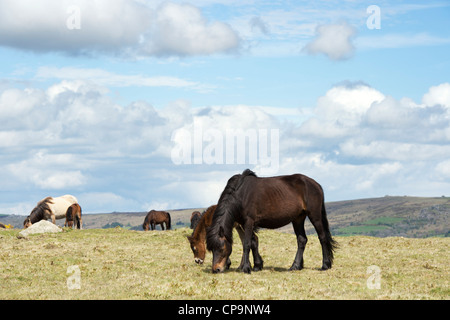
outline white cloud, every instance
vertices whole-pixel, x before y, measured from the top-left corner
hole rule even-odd
[[[362,116],[371,106],[374,102],[378,102],[384,99],[385,97],[381,92],[362,83],[344,83],[336,86],[327,91],[326,95],[318,99],[316,110],[316,113],[328,119],[333,120],[339,119],[340,123],[345,120],[347,122],[360,121]]]
[[[155,9],[145,2],[134,0],[100,0],[96,1],[80,0],[42,0],[38,3],[25,0],[2,0],[0,4],[0,45],[39,52],[61,52],[72,55],[97,53],[98,52],[135,58],[140,56],[157,55],[180,56],[213,54],[237,49],[240,42],[239,36],[227,24],[216,21],[208,22],[199,9],[193,6],[166,2]],[[76,7],[80,28],[67,28],[68,21],[72,21],[74,13],[70,9]]]
[[[438,175],[438,179],[441,179],[445,181],[445,180],[450,179],[450,160],[445,160],[439,163],[438,163],[435,169],[436,174]]]
[[[36,108],[36,105],[41,105],[45,100],[45,96],[41,90],[35,89],[27,89],[23,90],[13,89],[8,89],[0,93],[0,125],[3,130],[10,128],[18,128],[27,129],[40,127],[43,125],[42,116]]]
[[[316,38],[305,46],[304,49],[307,53],[315,55],[321,53],[327,56],[332,60],[344,60],[350,58],[353,54],[355,48],[352,43],[352,39],[356,34],[356,29],[345,22],[340,23],[323,25],[318,26],[316,30]]]
[[[450,187],[446,166],[449,153],[450,123],[445,96],[447,84],[432,87],[419,104],[408,98],[396,99],[364,84],[358,83],[347,83],[335,86],[318,99],[317,105],[310,114],[308,119],[297,127],[283,134],[289,138],[281,147],[281,154],[286,156],[280,162],[280,171],[288,173],[302,168],[305,173],[317,179],[327,191],[337,198],[344,199],[361,195],[366,197],[390,194],[434,195],[445,193],[442,189],[444,185]],[[429,186],[428,191],[424,184]]]
[[[431,87],[427,93],[423,96],[423,103],[429,106],[440,105],[444,106],[450,110],[450,83],[444,83],[439,85]]]
[[[135,1],[117,0],[113,1],[103,0],[96,1],[80,0],[65,0],[61,1],[43,0],[38,3],[25,0],[3,0],[0,5],[0,44],[35,51],[59,51],[76,54],[91,50],[119,52],[117,49],[134,45],[138,42],[139,35],[149,27],[151,13],[149,9]],[[79,8],[80,18],[80,28],[71,30],[67,26],[67,20],[71,18],[72,13],[68,9],[72,6]]]
[[[360,37],[355,40],[355,44],[358,49],[370,49],[393,48],[402,48],[422,46],[433,46],[449,44],[450,42],[450,38],[445,38],[428,34],[429,33],[418,33],[416,34],[388,34],[380,36],[370,36]]]
[[[39,150],[32,154],[30,158],[17,162],[12,163],[6,166],[7,171],[10,172],[17,182],[28,184],[30,183],[41,189],[56,190],[68,188],[76,188],[82,185],[86,182],[86,177],[82,174],[81,169],[85,167],[77,163],[75,155],[67,154],[50,154],[43,150]]]
[[[45,189],[54,189],[75,188],[79,186],[84,184],[86,179],[80,171],[64,171],[60,172],[53,172],[45,174],[38,173],[32,176],[32,182],[40,188]]]
[[[176,87],[181,88],[183,87],[195,89],[202,89],[208,86],[196,82],[190,81],[175,77],[161,76],[148,77],[141,75],[126,75],[114,73],[101,69],[94,69],[67,67],[60,68],[52,67],[41,67],[37,70],[36,79],[58,79],[70,81],[71,84],[76,84],[72,80],[82,81],[94,83],[100,86],[109,87]]]
[[[95,191],[90,192],[83,192],[78,194],[77,198],[82,207],[83,213],[100,213],[119,212],[142,211],[146,211],[146,206],[141,203],[130,197],[125,197],[121,195],[114,192],[107,191],[103,192]]]
[[[264,177],[260,164],[251,163],[247,152],[245,163],[209,163],[205,160],[216,159],[211,147],[217,134],[222,140],[222,151],[226,152],[227,130],[257,131],[275,129],[279,131],[279,169],[275,174],[304,173],[316,179],[324,187],[328,200],[395,194],[441,195],[443,186],[450,187],[448,176],[448,161],[450,134],[450,119],[445,99],[440,100],[447,89],[447,84],[431,87],[419,104],[408,98],[395,99],[363,83],[341,83],[331,88],[318,99],[315,108],[306,111],[282,109],[266,106],[229,105],[192,108],[187,100],[176,100],[161,109],[156,109],[145,101],[136,101],[125,106],[117,103],[109,96],[107,88],[80,80],[58,82],[46,89],[7,89],[0,93],[0,123],[9,125],[0,127],[1,171],[2,190],[22,192],[25,185],[30,192],[30,204],[36,194],[65,192],[79,194],[86,212],[146,210],[149,205],[163,205],[167,208],[208,206],[216,201],[227,179],[232,175],[248,167]],[[173,133],[182,128],[191,134],[183,144],[190,143],[193,149],[195,129],[202,134],[201,156],[199,164],[176,165],[171,157],[174,146],[178,140],[172,141]],[[191,149],[191,160],[196,159],[195,150]],[[9,209],[16,205],[3,201]],[[226,162],[226,153],[222,155],[222,162]]]
[[[142,39],[144,52],[153,55],[206,55],[218,52],[226,52],[238,48],[240,40],[236,32],[232,30],[230,26],[222,22],[208,22],[199,9],[192,5],[188,4],[177,4],[169,2],[164,2],[157,10],[155,17],[155,21],[151,32]]]
[[[314,115],[304,122],[299,129],[300,136],[306,138],[312,135],[333,140],[340,139],[343,137],[354,134],[363,120],[366,113],[374,102],[382,101],[385,97],[381,92],[363,83],[344,83],[336,86],[327,91],[326,94],[318,99],[317,104],[314,110]]]
[[[267,35],[271,32],[269,32],[269,28],[267,24],[262,18],[258,16],[255,16],[251,18],[249,22],[251,29],[254,32],[259,32],[265,35]]]

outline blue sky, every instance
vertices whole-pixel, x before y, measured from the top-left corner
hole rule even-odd
[[[216,1],[210,0],[192,1],[102,0],[94,3],[86,0],[54,1],[1,0],[0,5],[0,194],[0,213],[27,214],[41,198],[69,193],[77,196],[85,212],[137,211],[207,206],[217,201],[229,177],[248,167],[260,175],[302,173],[316,179],[323,187],[328,201],[392,195],[447,196],[450,189],[450,58],[450,4],[445,1]],[[277,133],[276,146],[277,166],[270,171],[262,158],[253,163],[249,156],[252,143],[263,143],[263,132]],[[247,135],[247,144],[243,150],[248,156],[244,162],[225,163],[227,134],[233,130]],[[190,163],[176,164],[173,152],[184,144],[192,157]],[[195,149],[203,152],[195,165]],[[195,146],[201,128],[201,146]],[[380,11],[367,10],[372,4]]]

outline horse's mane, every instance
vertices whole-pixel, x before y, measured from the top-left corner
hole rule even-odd
[[[212,217],[214,213],[217,206],[218,205],[213,205],[209,207],[201,214],[201,217],[197,225],[193,231],[191,236],[190,237],[190,238],[195,239],[199,238],[201,233],[202,232],[206,232],[206,228],[210,226],[211,225]]]
[[[38,202],[36,207],[33,209],[28,217],[30,219],[31,223],[34,223],[43,219],[44,219],[44,215],[46,211],[51,211],[49,205],[49,204],[53,204],[53,198],[51,197],[46,197],[46,198]]]
[[[207,249],[210,251],[221,246],[220,239],[219,241],[220,228],[223,228],[225,239],[232,244],[233,240],[232,233],[234,223],[236,220],[236,213],[241,211],[241,203],[235,196],[236,191],[238,191],[247,176],[252,176],[256,177],[256,174],[247,168],[243,173],[232,176],[229,180],[219,199],[217,207],[215,211],[211,225],[207,230]]]
[[[150,213],[154,211],[155,210],[152,210],[148,212],[147,213],[144,220],[143,227],[143,229],[146,223],[149,224],[150,222]]]
[[[191,221],[190,228],[194,230],[198,224],[202,216],[202,214],[198,211],[194,211],[191,216],[190,223]]]

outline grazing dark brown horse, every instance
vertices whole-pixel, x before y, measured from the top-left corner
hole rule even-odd
[[[193,232],[192,235],[187,237],[190,243],[191,249],[194,254],[194,261],[199,264],[203,264],[205,259],[206,251],[206,229],[211,225],[213,216],[216,209],[217,205],[213,205],[208,208],[202,215],[200,220]],[[258,252],[258,239],[257,235],[253,232],[252,243],[251,247],[255,263],[255,269],[262,269],[263,265],[263,261]],[[244,233],[242,226],[237,223],[233,226],[235,227],[243,243]],[[229,260],[226,267],[228,268],[232,261]],[[237,269],[241,269],[243,266],[243,262],[242,260],[240,267]]]
[[[202,214],[198,211],[194,211],[191,216],[190,220],[191,224],[190,223],[190,228],[194,230],[199,222],[201,218]]]
[[[247,169],[243,173],[231,177],[221,195],[210,226],[207,230],[207,249],[213,252],[212,272],[224,272],[232,249],[232,229],[236,221],[242,225],[245,233],[243,244],[242,271],[248,273],[252,272],[249,257],[253,232],[259,228],[267,228],[272,229],[281,227],[292,222],[297,239],[298,250],[290,270],[299,270],[303,268],[303,254],[307,241],[304,225],[304,221],[307,216],[312,223],[318,235],[322,248],[323,261],[321,270],[332,268],[333,252],[337,245],[330,232],[325,209],[323,191],[320,185],[312,179],[300,174],[263,178],[257,177],[253,171]]]
[[[78,229],[82,229],[82,210],[79,204],[75,203],[68,207],[67,211],[66,212],[66,220],[64,226],[67,227],[73,228],[74,226]]]
[[[149,230],[149,226],[151,226],[151,230],[155,230],[155,228],[157,224],[161,225],[161,229],[164,230],[164,224],[165,222],[166,229],[169,230],[171,229],[171,218],[169,213],[165,211],[159,211],[151,210],[147,215],[145,218],[143,225],[143,229],[147,231]]]

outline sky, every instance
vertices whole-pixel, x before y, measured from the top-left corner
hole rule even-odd
[[[41,198],[69,194],[76,196],[85,213],[161,210],[205,207],[216,203],[229,178],[249,167],[260,177],[301,173],[318,181],[323,187],[326,201],[381,197],[387,195],[450,196],[450,3],[446,1],[298,1],[232,0],[166,1],[132,0],[0,0],[0,213],[27,215]]]

